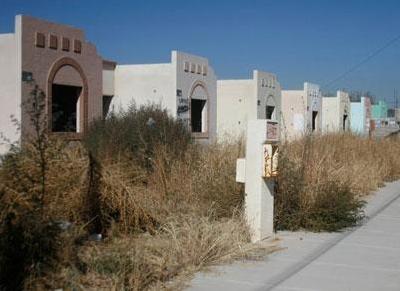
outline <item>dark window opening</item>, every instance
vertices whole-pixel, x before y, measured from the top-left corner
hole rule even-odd
[[[103,96],[103,118],[104,118],[108,115],[113,96]]]
[[[52,84],[52,132],[78,132],[80,119],[79,112],[79,97],[81,93],[82,88],[81,87],[62,85]]]
[[[205,132],[206,130],[206,100],[195,99],[191,99],[191,120],[192,132]]]
[[[274,112],[275,110],[275,106],[266,106],[266,119],[272,119],[273,117]]]
[[[312,111],[312,131],[315,131],[316,129],[316,124],[318,113],[318,111]]]
[[[348,115],[343,115],[343,131],[347,130],[346,129],[346,127],[347,119]]]

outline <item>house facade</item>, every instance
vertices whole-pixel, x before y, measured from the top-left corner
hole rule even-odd
[[[201,57],[177,51],[172,51],[170,62],[161,64],[117,65],[115,72],[115,95],[111,103],[110,109],[117,112],[121,110],[126,110],[132,104],[139,106],[153,103],[167,109],[172,116],[182,121],[190,128],[193,137],[201,142],[210,142],[216,139],[217,115],[217,80],[213,70],[206,58]]]
[[[361,97],[360,102],[351,102],[351,131],[357,134],[364,136],[369,136],[371,132],[372,105],[369,97]]]
[[[350,131],[351,127],[351,107],[350,98],[348,93],[343,91],[337,91],[337,96],[327,96],[322,98],[322,132],[326,133],[331,132]]]
[[[319,85],[305,82],[302,90],[282,90],[282,97],[281,106],[282,110],[281,123],[281,138],[289,140],[297,138],[307,134],[320,132],[322,127],[322,97]]]
[[[103,96],[110,96],[114,95],[112,79],[115,63],[103,60],[98,54],[95,46],[86,40],[83,31],[68,26],[57,24],[27,16],[18,15],[15,19],[15,33],[0,34],[0,85],[1,89],[0,98],[2,105],[0,109],[0,130],[2,137],[0,141],[0,154],[7,152],[11,143],[20,142],[30,137],[33,133],[33,127],[30,114],[34,101],[31,93],[35,86],[43,93],[43,105],[45,112],[47,129],[51,134],[64,136],[69,139],[80,139],[87,129],[90,122],[103,116]],[[15,123],[19,123],[19,128],[16,127]]]
[[[268,119],[280,122],[281,118],[281,87],[275,75],[270,73],[254,70],[252,79],[238,80],[217,80],[217,130],[219,139],[226,139],[239,137],[245,133],[247,128],[247,121],[254,119]]]

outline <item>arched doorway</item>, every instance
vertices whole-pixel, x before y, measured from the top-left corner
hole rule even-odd
[[[54,63],[49,74],[47,88],[47,110],[48,128],[49,132],[59,134],[67,134],[72,138],[78,138],[86,131],[88,123],[88,83],[83,71],[79,64],[73,58],[62,58]]]
[[[203,82],[197,81],[192,87],[190,94],[190,120],[191,130],[193,134],[200,136],[204,136],[208,134],[209,120],[209,95],[205,85]]]
[[[267,100],[265,110],[265,118],[269,120],[276,120],[276,105],[274,97],[271,95],[270,94],[267,98]]]

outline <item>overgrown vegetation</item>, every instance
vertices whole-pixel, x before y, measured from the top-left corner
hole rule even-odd
[[[241,153],[241,146],[237,144],[201,146],[192,143],[191,138],[184,125],[170,117],[167,112],[154,105],[140,108],[132,107],[129,111],[106,120],[95,122],[84,143],[67,143],[46,135],[39,125],[35,137],[21,149],[16,148],[3,159],[0,174],[0,289],[11,290],[37,290],[63,288],[67,290],[101,289],[106,290],[137,290],[167,288],[177,288],[170,281],[174,278],[188,275],[206,266],[241,258],[257,257],[268,252],[270,248],[249,244],[249,233],[242,216],[243,188],[235,182],[235,160]],[[37,122],[46,124],[39,112],[35,117]],[[44,97],[37,90],[36,97]]]
[[[364,203],[362,200],[363,196],[383,185],[384,182],[400,178],[400,145],[398,141],[386,139],[380,140],[368,139],[349,134],[331,134],[318,136],[308,136],[296,141],[284,144],[281,149],[280,162],[280,173],[278,183],[278,192],[275,199],[275,229],[287,229],[291,230],[304,229],[316,231],[333,231],[354,225],[363,217],[362,207]]]
[[[176,278],[184,277],[207,266],[242,258],[257,258],[274,249],[270,246],[249,244],[250,234],[242,216],[244,196],[243,186],[235,182],[235,169],[236,159],[243,156],[243,145],[239,142],[203,146],[193,143],[185,125],[175,120],[157,106],[132,107],[126,112],[94,122],[83,143],[63,141],[47,135],[43,93],[34,85],[30,106],[33,129],[30,141],[24,143],[22,148],[15,147],[3,158],[0,168],[0,290],[38,290],[62,288],[66,290],[154,290],[179,288]],[[357,223],[362,217],[362,196],[386,182],[400,177],[400,149],[398,142],[389,140],[376,141],[349,135],[311,136],[282,146],[280,157],[280,172],[275,202],[276,229],[337,230]]]

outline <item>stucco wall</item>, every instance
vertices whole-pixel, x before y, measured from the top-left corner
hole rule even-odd
[[[251,80],[217,80],[217,94],[218,98],[217,107],[218,111],[217,118],[217,131],[219,139],[227,139],[236,138],[245,133],[251,105],[256,105],[256,101],[254,100],[255,93],[254,82]]]
[[[351,112],[349,94],[343,91],[337,91],[337,95],[335,96],[324,97],[322,103],[323,112],[322,116],[322,120],[323,132],[336,132],[346,130],[344,131],[349,131],[351,128]],[[343,116],[347,115],[345,126],[343,123]]]
[[[115,94],[110,109],[116,111],[125,110],[134,103],[138,106],[151,104],[152,103],[159,105],[168,110],[172,116],[176,116],[176,103],[174,99],[175,86],[173,80],[174,71],[171,64],[148,64],[146,65],[117,65],[115,71]]]
[[[280,122],[281,116],[281,87],[274,74],[255,70],[252,79],[242,80],[219,80],[217,93],[218,97],[218,138],[222,139],[235,138],[245,134],[248,120],[257,119],[266,119],[266,105],[275,106],[274,119]]]
[[[365,133],[365,110],[363,102],[351,102],[351,118],[352,116],[351,125],[351,129],[354,133],[362,135]]]
[[[86,41],[83,31],[72,27],[53,23],[28,16],[17,16],[17,23],[19,19],[22,33],[21,36],[21,67],[22,71],[31,73],[36,83],[45,93],[48,99],[50,94],[48,84],[50,73],[53,67],[64,60],[69,59],[78,64],[83,74],[88,87],[87,106],[87,116],[86,125],[96,118],[102,117],[102,59],[97,53],[95,46]],[[21,123],[22,125],[22,138],[26,137],[30,134],[32,130],[30,122],[30,118],[26,112],[25,106],[22,111]],[[22,82],[21,85],[22,104],[30,104],[30,93],[33,85],[28,82]],[[36,47],[36,32],[45,34],[45,47]],[[57,48],[53,49],[49,47],[49,40],[50,34],[57,37]],[[62,48],[62,37],[70,39],[70,47],[68,51]],[[74,52],[74,41],[77,40],[81,42],[81,53]]]
[[[20,120],[20,99],[17,95],[17,75],[19,71],[17,68],[17,58],[18,50],[17,52],[16,34],[2,34],[0,37],[0,100],[1,103],[0,108],[0,135],[4,136],[0,140],[0,155],[5,153],[9,148],[10,142],[13,143],[19,141],[20,133],[17,128],[17,125],[13,123],[12,119]]]
[[[117,65],[115,72],[115,96],[112,102],[111,109],[116,111],[127,109],[130,104],[134,102],[138,105],[144,105],[152,103],[158,104],[167,109],[172,116],[182,120],[190,126],[190,99],[192,95],[201,92],[206,95],[208,108],[207,121],[207,132],[193,134],[196,138],[210,141],[216,139],[217,105],[217,92],[216,77],[206,58],[175,51],[171,52],[171,63],[159,64],[129,65]],[[196,65],[195,72],[185,71],[185,63]],[[203,67],[207,72],[203,75]],[[198,72],[197,66],[202,69]],[[202,90],[198,90],[201,86]]]

